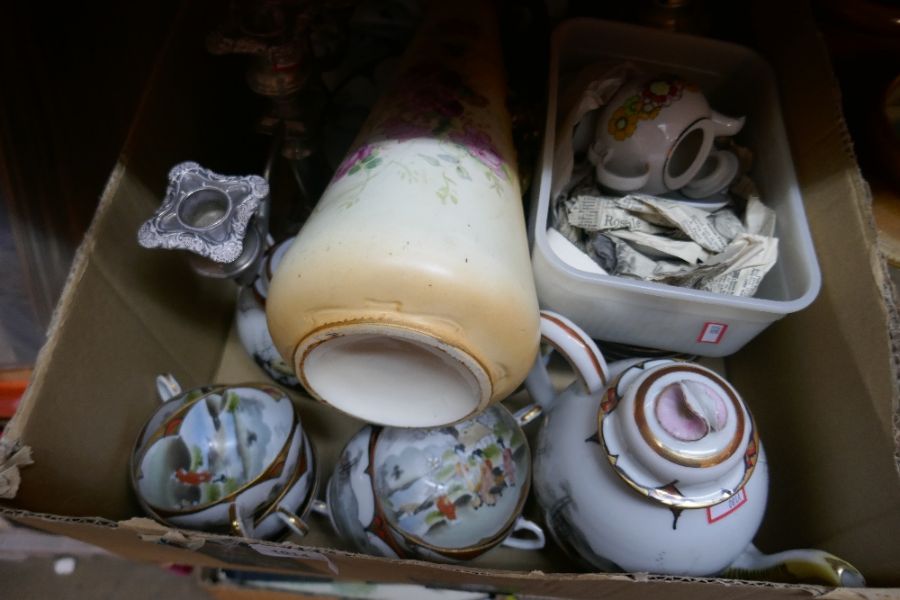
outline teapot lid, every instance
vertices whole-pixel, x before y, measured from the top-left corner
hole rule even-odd
[[[752,415],[733,387],[714,371],[699,365],[666,359],[641,362],[625,370],[607,390],[607,396],[599,411],[599,438],[616,473],[635,490],[665,505],[682,508],[700,508],[723,502],[738,492],[750,478],[757,464],[759,440]]]

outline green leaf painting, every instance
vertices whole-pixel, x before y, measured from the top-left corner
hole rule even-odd
[[[441,468],[435,475],[438,480],[442,480],[446,479],[454,474],[455,470],[455,464],[449,464]]]
[[[226,394],[226,403],[225,410],[228,412],[234,413],[237,409],[240,402],[240,396],[236,392],[232,391],[228,391]]]
[[[214,502],[218,500],[223,496],[218,483],[208,483],[203,485],[203,503],[209,503]]]
[[[500,448],[497,444],[490,444],[483,449],[484,456],[491,460],[496,460],[501,456],[502,452]]]
[[[190,472],[197,471],[203,463],[203,452],[199,446],[194,445],[190,447],[191,460],[190,465],[187,470]]]
[[[432,525],[441,521],[444,520],[444,516],[442,512],[438,510],[432,511],[427,514],[424,520],[427,525]]]

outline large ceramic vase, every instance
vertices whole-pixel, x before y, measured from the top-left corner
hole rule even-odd
[[[506,397],[523,381],[535,358],[539,340],[539,319],[506,97],[498,28],[491,2],[435,3],[407,52],[394,84],[373,111],[358,138],[275,273],[268,293],[267,318],[274,343],[311,395],[365,421],[394,426],[425,427],[457,422]]]

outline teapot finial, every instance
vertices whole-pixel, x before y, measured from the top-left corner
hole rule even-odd
[[[664,361],[632,368],[622,374],[614,385],[618,401],[605,403],[599,418],[600,436],[610,462],[615,465],[617,474],[639,492],[668,505],[686,508],[709,506],[725,501],[740,490],[751,475],[757,460],[758,437],[752,417],[744,403],[732,386],[715,372],[696,364],[674,361]]]
[[[700,440],[710,433],[722,430],[726,426],[728,419],[727,407],[721,397],[707,385],[694,380],[683,380],[670,385],[663,389],[656,401],[655,416],[664,430],[678,440],[688,442]]]

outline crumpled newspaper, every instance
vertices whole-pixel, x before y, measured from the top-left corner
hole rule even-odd
[[[31,455],[31,448],[27,446],[16,446],[9,443],[0,442],[0,498],[12,499],[16,496],[21,480],[19,468],[33,463]]]
[[[755,294],[761,281],[777,260],[778,239],[774,237],[775,213],[762,203],[752,181],[744,176],[730,189],[731,194],[745,203],[740,217],[734,202],[711,212],[671,199],[633,193],[622,197],[606,196],[582,185],[574,188],[572,194],[557,204],[555,226],[564,236],[582,249],[609,274],[732,295],[749,296]]]
[[[570,84],[564,87],[560,92],[559,111],[563,116],[556,128],[557,136],[553,161],[551,198],[557,198],[561,193],[565,193],[570,185],[578,179],[572,175],[577,167],[579,156],[585,155],[592,144],[595,131],[595,120],[599,110],[611,99],[626,80],[637,72],[636,67],[630,63],[612,63],[602,62],[586,67],[574,77]]]
[[[595,182],[593,167],[584,155],[591,144],[597,114],[636,68],[627,63],[598,63],[580,71],[561,94],[559,123],[554,157],[551,196],[550,225],[591,258],[607,274],[738,296],[754,296],[765,274],[777,263],[778,239],[774,237],[775,213],[764,205],[753,181],[747,174],[752,162],[752,152],[726,137],[721,143],[740,158],[740,174],[725,193],[727,205],[713,211],[697,207],[697,202],[684,202],[674,198],[635,194],[620,197],[605,195]]]

